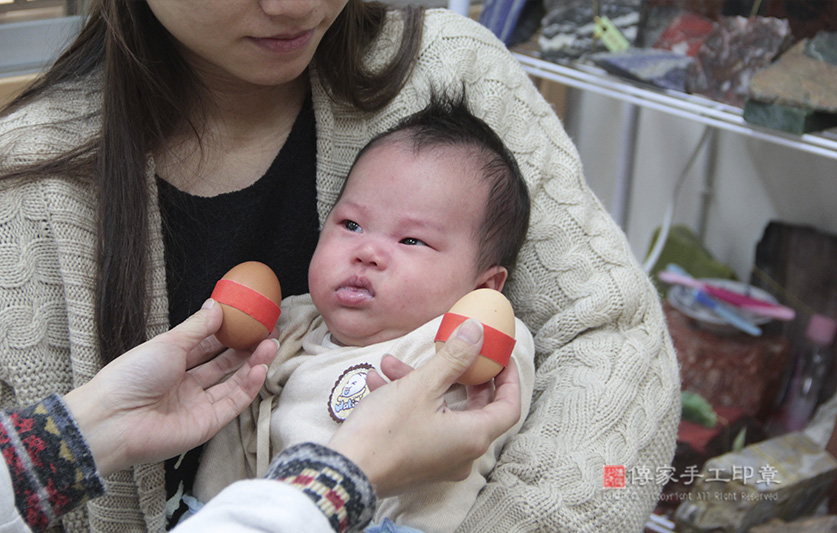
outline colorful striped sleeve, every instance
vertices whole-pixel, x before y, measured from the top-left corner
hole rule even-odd
[[[7,465],[15,496],[15,504],[21,517],[34,532],[44,530],[56,519],[87,501],[104,493],[105,489],[104,481],[98,473],[88,446],[74,420],[58,395],[53,394],[35,405],[22,408],[0,411],[0,450]]]
[[[339,532],[362,529],[370,522],[377,504],[376,495],[366,475],[353,463],[341,454],[323,446],[311,443],[305,443],[286,449],[274,459],[266,475],[267,478],[285,482],[299,489],[313,501],[326,516],[334,530]]]

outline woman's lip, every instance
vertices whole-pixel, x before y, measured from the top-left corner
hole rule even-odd
[[[293,35],[268,37],[265,38],[255,37],[250,38],[259,46],[273,52],[287,53],[294,52],[304,47],[309,43],[314,32],[313,29]]]

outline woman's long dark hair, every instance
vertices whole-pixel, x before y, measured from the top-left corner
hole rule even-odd
[[[151,201],[146,174],[147,155],[161,149],[177,128],[188,127],[198,134],[192,120],[201,108],[201,85],[178,52],[173,38],[157,20],[145,1],[94,0],[81,33],[50,69],[0,112],[1,117],[32,102],[54,86],[102,71],[103,78],[101,132],[96,138],[61,155],[9,172],[3,178],[57,174],[92,179],[98,195],[98,264],[95,320],[102,358],[108,362],[146,339],[147,302],[147,284],[148,206]],[[350,0],[321,41],[314,59],[331,97],[370,112],[381,108],[394,98],[405,83],[420,41],[423,16],[421,8],[404,8],[404,39],[389,66],[380,72],[371,73],[363,68],[362,56],[380,32],[388,10],[392,8],[380,3]]]

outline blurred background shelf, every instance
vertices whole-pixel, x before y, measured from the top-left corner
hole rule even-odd
[[[530,75],[615,99],[639,107],[653,109],[712,127],[833,159],[837,159],[837,135],[832,131],[814,134],[794,135],[754,125],[744,121],[741,109],[714,101],[704,97],[671,91],[659,90],[611,75],[599,68],[585,65],[566,66],[540,59],[537,51],[520,47],[513,49],[513,54]]]

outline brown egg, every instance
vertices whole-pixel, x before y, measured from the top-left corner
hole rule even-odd
[[[515,327],[515,318],[511,304],[503,294],[493,289],[477,289],[465,295],[453,305],[443,321],[437,335],[436,350],[440,348],[458,324],[469,318],[478,319],[484,326],[484,341],[481,354],[468,370],[459,378],[458,383],[465,385],[476,385],[485,383],[494,378],[506,365],[514,345]]]
[[[212,296],[221,306],[224,315],[223,324],[215,336],[223,345],[237,349],[248,349],[266,338],[274,328],[280,313],[281,287],[277,277],[271,268],[260,262],[251,261],[237,265],[227,272],[215,286]]]

